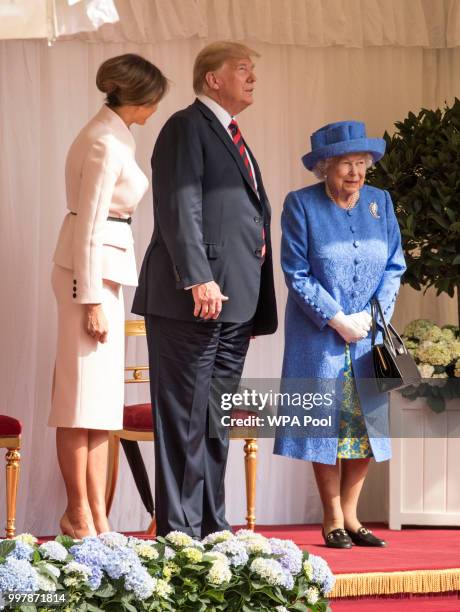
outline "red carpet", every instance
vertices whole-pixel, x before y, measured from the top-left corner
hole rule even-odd
[[[414,528],[392,531],[383,525],[366,525],[388,542],[387,548],[366,548],[353,546],[350,550],[337,550],[328,548],[324,545],[319,525],[258,526],[257,531],[268,537],[291,538],[296,544],[314,554],[322,556],[327,560],[334,573],[389,572],[428,569],[460,568],[460,529],[426,529]]]
[[[364,612],[403,612],[460,612],[460,600],[457,594],[441,594],[443,595],[400,597],[360,598],[354,598],[332,601],[331,606],[332,612],[349,612],[357,610]]]

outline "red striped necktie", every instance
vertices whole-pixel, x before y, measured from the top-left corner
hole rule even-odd
[[[253,187],[256,192],[257,192],[256,184],[253,172],[245,146],[243,138],[237,122],[233,119],[228,126],[232,136],[233,141],[238,150],[241,157],[247,170]],[[265,235],[265,230],[262,226],[262,236],[263,244],[261,250],[261,254],[262,264],[264,260],[266,252]]]
[[[241,132],[237,123],[233,118],[229,125],[229,131],[231,132],[233,141],[238,150],[241,157],[248,172],[253,187],[257,191],[254,175],[244,143]]]

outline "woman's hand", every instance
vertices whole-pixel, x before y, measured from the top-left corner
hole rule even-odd
[[[104,343],[107,341],[108,327],[108,323],[101,304],[86,304],[87,320],[87,333],[99,342]]]
[[[342,311],[330,320],[328,324],[348,343],[358,342],[366,337],[370,329],[371,321],[371,317],[364,311],[359,313],[355,313],[350,315],[345,315]]]

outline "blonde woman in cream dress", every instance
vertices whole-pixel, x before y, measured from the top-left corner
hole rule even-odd
[[[71,146],[66,160],[66,187],[68,212],[61,228],[54,256],[52,283],[58,306],[58,331],[57,350],[49,425],[56,428],[57,454],[67,493],[67,507],[59,525],[63,533],[79,538],[109,530],[105,504],[105,492],[108,446],[108,430],[122,429],[124,385],[124,310],[122,285],[137,285],[137,274],[130,223],[132,215],[148,187],[148,180],[135,161],[135,141],[129,129],[130,124],[143,125],[156,109],[167,88],[167,81],[158,68],[139,55],[125,54],[105,61],[98,70],[96,84],[106,95],[106,102],[97,114],[81,131]]]

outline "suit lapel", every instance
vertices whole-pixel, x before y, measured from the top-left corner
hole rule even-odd
[[[210,126],[223,143],[237,164],[243,178],[259,202],[259,195],[254,188],[247,169],[242,158],[228,133],[214,114],[209,108],[196,99],[195,103],[202,113],[210,122]],[[249,152],[249,149],[245,142],[245,146]],[[251,159],[254,160],[251,153]]]
[[[245,141],[245,146],[247,151],[250,156],[253,166],[256,180],[258,188],[258,197],[260,201],[262,206],[268,214],[269,219],[271,215],[271,210],[268,198],[264,187],[262,178],[260,170],[257,162],[246,142]]]

